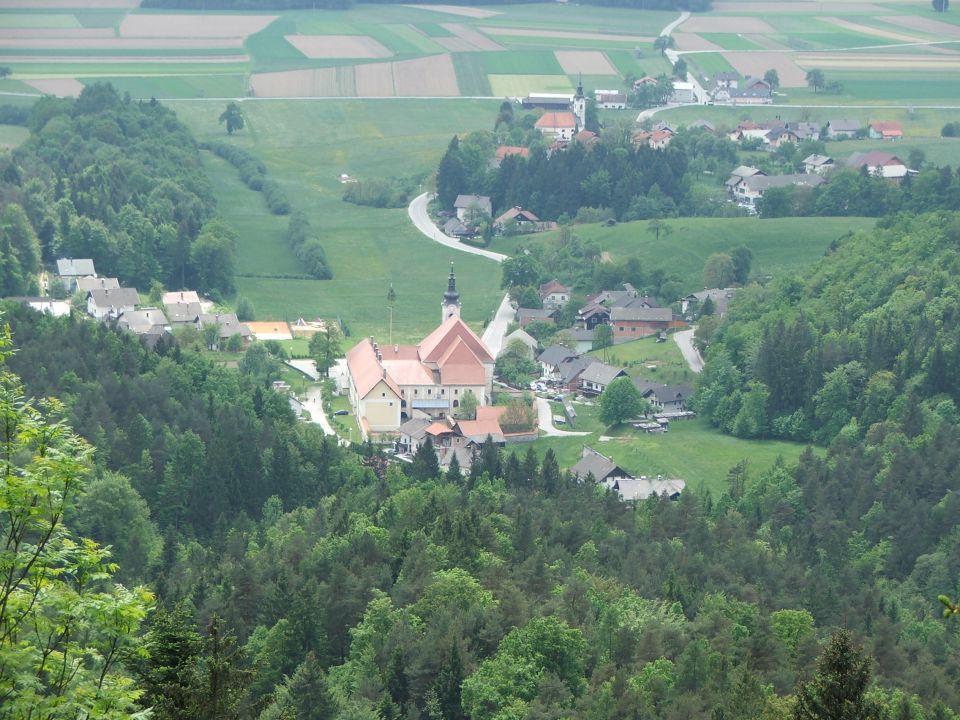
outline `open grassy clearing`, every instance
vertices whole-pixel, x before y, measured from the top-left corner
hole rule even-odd
[[[844,88],[841,95],[816,93],[806,88],[793,88],[788,91],[790,101],[800,103],[839,105],[848,102],[903,104],[907,103],[957,105],[960,97],[960,73],[953,71],[905,71],[888,70],[884,71],[824,69],[828,81],[838,80]]]
[[[618,75],[584,75],[572,75],[568,76],[572,84],[576,85],[577,81],[581,79],[585,90],[585,94],[589,97],[592,91],[598,89],[608,89],[626,91],[623,79]],[[633,110],[631,114],[635,115],[637,111]]]
[[[593,351],[589,354],[599,358],[611,365],[626,368],[631,377],[640,377],[655,382],[666,384],[677,384],[684,383],[693,385],[696,377],[689,368],[683,357],[677,344],[671,339],[663,343],[658,343],[651,337],[612,346],[604,350]]]
[[[584,49],[607,50],[614,49],[631,50],[638,47],[647,48],[647,44],[625,41],[604,41],[564,38],[519,36],[496,36],[498,41],[506,47],[523,48],[527,47],[532,48],[541,47],[553,49]]]
[[[532,92],[572,93],[574,89],[573,85],[568,77],[563,75],[539,75],[535,74],[495,75],[490,74],[489,80],[492,91],[495,96],[523,97]]]
[[[0,124],[0,148],[9,149],[16,147],[26,141],[29,136],[29,129],[21,126],[4,125]]]
[[[74,14],[50,13],[31,13],[11,12],[9,13],[0,13],[0,27],[7,28],[78,28],[83,26]]]
[[[394,38],[398,38],[413,47],[420,53],[431,54],[445,52],[445,48],[433,40],[425,36],[409,25],[399,24],[390,24],[385,26],[390,32]]]
[[[666,221],[672,231],[656,240],[644,221],[624,223],[611,227],[596,224],[575,226],[574,231],[581,238],[594,241],[617,262],[632,256],[639,257],[646,269],[662,268],[678,277],[686,290],[695,291],[703,288],[702,274],[705,262],[710,255],[717,252],[727,252],[740,245],[748,246],[753,252],[752,275],[761,276],[797,270],[808,266],[820,257],[831,242],[848,231],[872,227],[874,220],[870,218],[786,218],[762,220],[754,218],[682,218]],[[491,248],[500,252],[513,253],[520,244],[543,243],[548,244],[560,242],[557,233],[496,239]]]
[[[667,477],[684,479],[691,490],[708,490],[716,496],[725,490],[727,471],[745,459],[748,464],[748,473],[757,474],[765,472],[781,458],[789,465],[794,464],[805,445],[776,441],[744,440],[721,434],[702,419],[671,423],[669,433],[647,434],[628,428],[621,428],[613,432],[602,427],[596,417],[596,406],[575,405],[578,415],[577,429],[592,430],[591,436],[567,438],[542,438],[531,445],[541,456],[549,448],[554,449],[561,467],[570,467],[579,460],[583,445],[589,445],[614,460],[626,470],[636,475],[663,475]],[[613,436],[609,441],[599,442],[600,435]],[[558,414],[563,413],[557,404]],[[517,453],[526,452],[522,447]]]
[[[621,35],[625,33],[655,37],[665,25],[676,19],[678,13],[669,11],[637,11],[632,9],[606,8],[568,4],[542,5],[538,3],[508,6],[496,6],[503,14],[481,20],[481,25],[498,25],[508,27],[526,27],[534,29],[554,28],[580,32],[604,33]]]
[[[701,76],[705,78],[711,78],[717,73],[734,71],[732,66],[720,53],[696,53],[683,56],[690,64],[698,69]]]
[[[434,101],[397,100],[267,101],[243,104],[247,127],[231,139],[264,160],[270,176],[282,184],[294,208],[306,212],[323,243],[335,277],[330,281],[238,278],[238,292],[250,298],[260,319],[285,319],[300,315],[344,318],[354,338],[372,334],[385,337],[389,317],[384,296],[391,281],[398,296],[394,317],[394,339],[402,341],[417,341],[439,321],[439,305],[451,259],[455,263],[465,319],[478,329],[500,302],[499,271],[491,261],[451,251],[427,240],[412,227],[404,209],[381,210],[344,204],[338,176],[343,171],[361,180],[395,174],[432,174],[452,135],[487,127],[496,112],[497,101],[446,101],[439,113]],[[221,107],[202,102],[174,101],[169,103],[200,140],[227,138],[217,120]],[[248,193],[231,192],[219,183],[217,193],[222,212],[229,215],[237,201],[252,206]],[[261,241],[263,253],[271,246],[260,239],[260,233],[246,221],[238,230],[241,248]],[[262,204],[254,210],[268,214]]]
[[[511,50],[506,52],[484,53],[481,56],[486,73],[493,75],[561,75],[565,72],[553,52],[546,50]]]

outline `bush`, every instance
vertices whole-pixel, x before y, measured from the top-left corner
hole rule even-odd
[[[941,134],[942,137],[960,137],[960,122],[949,122],[942,127]]]
[[[277,182],[266,177],[266,168],[262,162],[254,156],[241,148],[222,142],[207,142],[200,145],[201,149],[206,149],[224,159],[235,167],[241,180],[249,189],[263,193],[267,206],[274,215],[284,215],[289,214],[291,208],[288,200],[284,192]]]
[[[303,212],[292,213],[288,226],[288,242],[292,250],[304,265],[304,270],[312,277],[316,279],[332,279],[332,274],[324,250],[309,221]]]
[[[343,200],[354,204],[380,208],[392,208],[405,207],[421,182],[422,177],[401,177],[349,183],[343,195]]]

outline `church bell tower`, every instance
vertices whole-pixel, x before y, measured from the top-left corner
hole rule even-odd
[[[441,307],[442,311],[441,323],[453,316],[459,317],[461,309],[460,295],[456,288],[456,279],[453,268],[452,261],[450,271],[448,278],[448,287],[446,292],[444,293]]]
[[[572,105],[573,113],[576,119],[576,128],[577,132],[584,130],[586,122],[586,100],[583,89],[582,82],[582,76],[578,80],[578,85],[574,96]]]

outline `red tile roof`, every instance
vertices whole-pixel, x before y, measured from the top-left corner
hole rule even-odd
[[[512,155],[518,155],[525,158],[529,157],[529,149],[525,147],[513,146],[499,146],[495,153],[495,159],[501,161],[506,157]]]
[[[576,120],[574,116],[571,112],[548,112],[539,118],[534,126],[538,129],[567,128],[576,128]]]
[[[347,354],[348,366],[353,377],[354,384],[360,398],[364,397],[382,380],[399,398],[400,389],[382,366],[377,358],[371,339],[365,339],[352,348]]]
[[[493,362],[494,358],[478,336],[457,316],[449,318],[422,341],[419,346],[420,359],[424,362],[438,362],[459,337],[481,362]]]

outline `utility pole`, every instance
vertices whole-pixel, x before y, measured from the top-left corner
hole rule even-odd
[[[393,306],[388,306],[387,308],[390,314],[389,329],[389,344],[391,345],[393,344],[392,337],[393,312]]]

